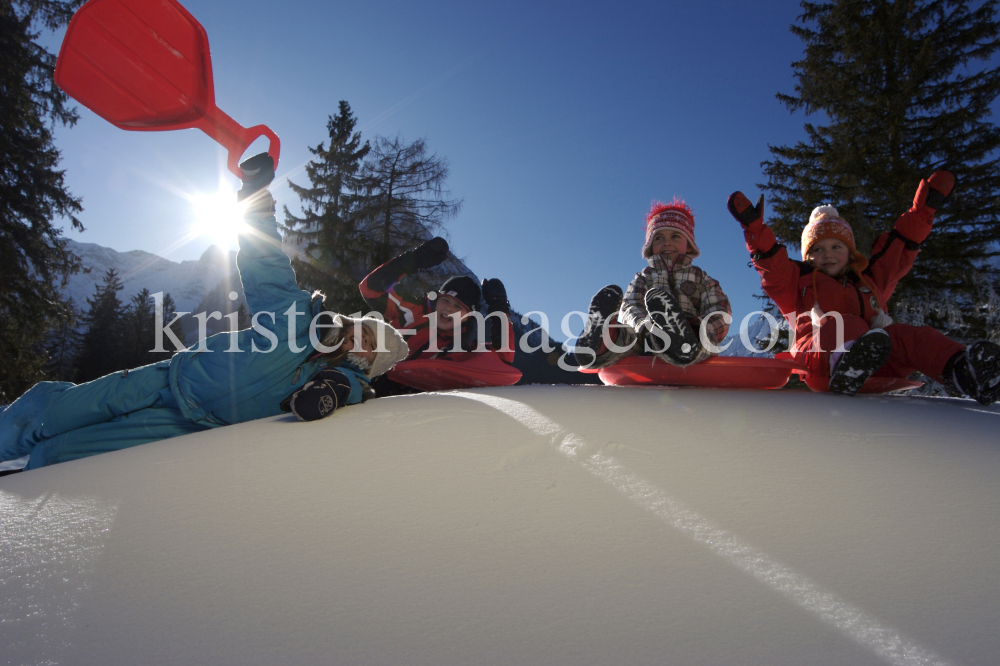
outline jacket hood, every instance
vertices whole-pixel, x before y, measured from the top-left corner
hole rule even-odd
[[[376,355],[371,367],[364,373],[370,377],[376,377],[385,373],[408,356],[409,350],[405,340],[398,330],[386,322],[371,316],[353,317],[337,314],[333,323],[339,327],[354,326],[357,322],[366,327],[374,334],[376,341]]]

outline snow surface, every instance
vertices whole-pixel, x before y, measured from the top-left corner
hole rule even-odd
[[[583,386],[532,386],[403,396],[370,401],[313,424],[275,417],[0,478],[0,662],[11,664],[824,664],[995,664],[1000,653],[1000,483],[999,409],[959,400],[889,396],[846,397],[795,391],[680,390]]]

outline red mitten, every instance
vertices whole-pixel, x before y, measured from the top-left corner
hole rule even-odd
[[[747,227],[754,222],[763,220],[764,198],[764,194],[760,195],[756,205],[752,205],[742,192],[738,191],[728,197],[727,205],[728,209],[733,216],[743,227]]]
[[[938,170],[933,173],[930,178],[921,181],[913,201],[914,207],[926,206],[935,210],[939,209],[944,203],[950,194],[955,184],[955,177],[951,172],[944,170]]]

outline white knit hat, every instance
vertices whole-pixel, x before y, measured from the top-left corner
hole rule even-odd
[[[353,327],[357,322],[365,326],[372,332],[376,339],[376,354],[371,367],[364,372],[370,377],[375,377],[387,372],[400,361],[404,360],[409,354],[409,349],[403,336],[393,326],[382,320],[371,316],[353,317],[337,314],[334,318],[334,326],[339,327],[334,330],[333,335],[338,335],[340,330],[347,325]]]

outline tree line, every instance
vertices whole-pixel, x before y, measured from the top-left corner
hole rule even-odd
[[[102,283],[96,286],[93,297],[87,299],[88,309],[78,310],[71,297],[66,303],[67,316],[49,331],[43,346],[47,359],[46,373],[49,379],[79,383],[86,382],[116,371],[138,367],[170,358],[174,353],[172,344],[166,339],[163,352],[155,352],[157,337],[155,299],[148,289],[143,289],[125,302],[119,297],[123,284],[116,270],[112,268],[105,273]],[[163,323],[178,339],[183,340],[179,322],[171,322],[176,308],[172,298],[168,292],[161,300]]]

